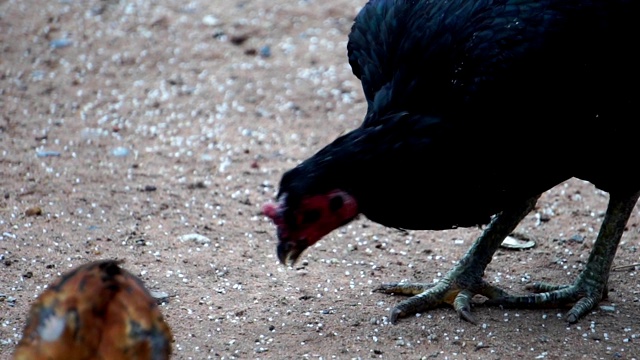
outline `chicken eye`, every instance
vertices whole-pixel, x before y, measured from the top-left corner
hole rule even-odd
[[[342,208],[344,204],[344,201],[342,197],[338,195],[330,199],[329,203],[329,207],[330,211],[334,212]]]
[[[306,210],[308,211],[304,211],[302,215],[301,224],[310,224],[315,222],[319,220],[321,216],[320,211],[318,210]]]

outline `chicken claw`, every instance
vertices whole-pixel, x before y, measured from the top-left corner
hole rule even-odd
[[[586,266],[572,285],[554,285],[543,283],[537,283],[527,286],[528,290],[535,292],[537,294],[519,296],[505,295],[492,298],[484,303],[488,305],[495,305],[520,308],[543,307],[549,307],[567,304],[574,304],[565,317],[568,323],[574,323],[592,309],[603,299],[607,298],[607,286],[610,268],[626,224],[640,195],[640,192],[628,196],[611,194],[608,208],[600,230]]]
[[[401,302],[392,309],[390,315],[390,322],[395,323],[401,318],[446,304],[452,305],[461,318],[475,324],[475,320],[471,313],[471,305],[473,296],[477,294],[484,296],[490,299],[503,299],[509,295],[503,290],[490,284],[481,278],[486,267],[491,260],[493,255],[507,235],[511,233],[522,219],[534,208],[539,195],[506,209],[495,217],[458,264],[437,283],[433,284],[423,283],[393,283],[380,285],[373,291],[389,294],[407,295],[412,297]]]
[[[395,324],[399,318],[433,308],[437,307],[444,303],[452,305],[461,318],[474,324],[477,322],[471,314],[471,300],[474,295],[470,290],[451,289],[446,285],[447,281],[441,281],[436,284],[410,283],[396,283],[384,284],[375,289],[374,291],[391,294],[414,295],[410,298],[403,301],[392,309],[390,315],[390,323]]]

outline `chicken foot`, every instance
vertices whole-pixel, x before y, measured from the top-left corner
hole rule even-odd
[[[610,194],[609,204],[599,232],[585,268],[579,275],[572,285],[554,285],[543,283],[537,283],[527,286],[527,289],[538,294],[515,296],[509,295],[491,298],[484,304],[520,308],[543,307],[556,306],[566,304],[574,304],[567,314],[565,319],[570,323],[574,323],[597,305],[599,301],[607,297],[607,285],[612,262],[625,227],[639,197],[640,192],[629,195]]]
[[[520,222],[534,207],[540,195],[537,195],[521,203],[507,208],[495,216],[478,239],[474,243],[461,260],[437,284],[417,283],[392,283],[379,285],[374,291],[389,294],[396,294],[412,296],[396,305],[390,312],[390,322],[395,323],[401,318],[446,304],[452,305],[461,318],[475,324],[475,320],[471,314],[471,300],[476,293],[491,299],[503,299],[509,296],[506,292],[490,284],[483,279],[484,271],[502,242],[516,227]]]

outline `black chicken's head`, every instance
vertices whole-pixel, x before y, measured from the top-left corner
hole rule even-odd
[[[353,220],[359,214],[356,200],[346,192],[339,190],[332,190],[322,194],[303,196],[298,196],[284,192],[280,193],[276,203],[265,204],[262,212],[273,221],[277,228],[277,234],[279,241],[277,248],[277,254],[281,263],[287,265],[293,265],[305,249],[315,243],[331,231]]]

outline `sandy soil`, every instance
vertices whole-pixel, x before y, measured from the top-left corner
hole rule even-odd
[[[362,219],[334,232],[305,254],[302,263],[292,270],[277,264],[274,228],[260,212],[261,204],[273,198],[281,174],[343,132],[359,124],[366,110],[361,90],[346,61],[346,39],[352,20],[365,0],[292,1],[240,0],[181,1],[3,0],[0,4],[0,359],[9,359],[21,332],[29,304],[58,275],[88,261],[108,258],[125,259],[125,267],[143,279],[150,290],[167,292],[171,297],[160,306],[175,334],[174,359],[346,359],[363,358],[506,359],[629,359],[640,358],[640,287],[637,264],[640,260],[640,210],[633,214],[613,266],[628,266],[611,273],[609,301],[572,327],[560,319],[565,309],[521,311],[476,307],[477,326],[461,321],[451,308],[438,309],[389,325],[387,313],[399,298],[370,292],[379,283],[404,279],[430,281],[440,278],[470,245],[480,229],[401,233]],[[485,277],[516,293],[529,281],[571,282],[584,266],[606,207],[608,195],[575,178],[547,192],[517,230],[539,239],[537,247],[524,251],[499,250]],[[563,149],[541,149],[540,158],[522,160],[533,171],[544,171],[545,158],[558,155]],[[592,149],[587,145],[578,155],[587,156]],[[194,240],[189,234],[199,234],[207,238]]]

